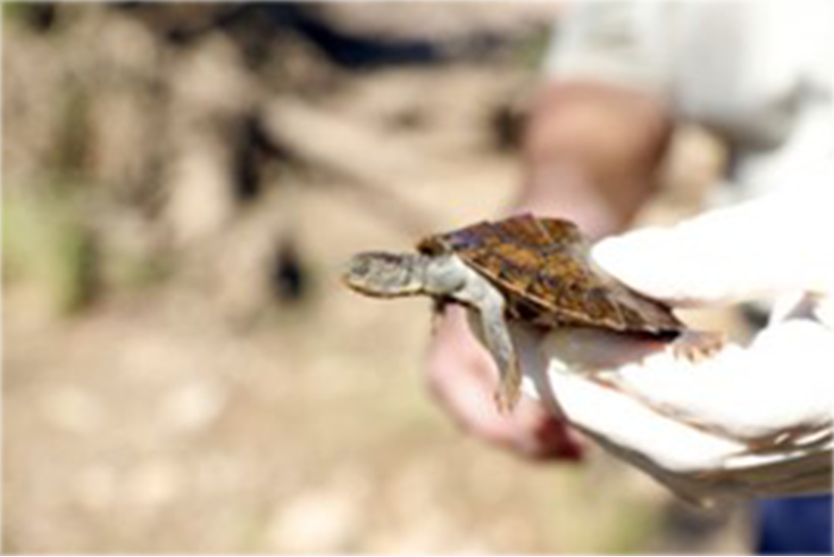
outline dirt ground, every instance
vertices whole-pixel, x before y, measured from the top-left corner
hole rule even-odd
[[[706,513],[683,506],[645,476],[594,450],[584,465],[530,463],[482,445],[457,430],[426,395],[421,378],[422,356],[430,334],[429,305],[423,300],[377,303],[352,295],[338,283],[342,265],[351,253],[366,248],[404,248],[426,231],[447,229],[498,213],[513,195],[519,179],[516,152],[496,148],[489,132],[490,114],[524,96],[536,79],[534,69],[515,64],[463,64],[391,67],[341,79],[338,92],[320,100],[284,95],[268,109],[269,121],[286,131],[292,149],[326,170],[278,177],[290,185],[274,189],[225,225],[209,244],[177,252],[178,270],[138,286],[108,289],[78,312],[58,312],[44,282],[25,274],[3,275],[3,540],[6,553],[311,553],[430,554],[745,553],[748,545],[748,515],[742,507]],[[265,303],[258,295],[258,246],[275,238],[261,232],[271,226],[302,258],[306,280],[301,300]],[[715,155],[696,133],[680,143],[690,181],[710,171]],[[670,219],[694,210],[686,182],[648,211],[644,221]],[[25,39],[6,33],[5,51]],[[4,129],[4,143],[15,142],[14,129]]]

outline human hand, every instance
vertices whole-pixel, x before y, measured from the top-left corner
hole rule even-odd
[[[561,419],[553,416],[535,399],[523,398],[511,415],[507,415],[497,412],[493,394],[498,384],[498,372],[493,359],[470,332],[464,308],[448,307],[439,321],[429,348],[427,367],[427,382],[436,399],[461,428],[477,437],[530,458],[576,460],[581,459],[581,449],[576,436]]]
[[[779,296],[769,325],[746,347],[729,345],[713,357],[697,364],[674,357],[669,351],[658,351],[608,367],[602,375],[576,373],[576,362],[565,361],[558,331],[536,342],[547,360],[545,366],[528,366],[526,390],[543,398],[552,397],[566,419],[616,454],[638,466],[689,499],[728,494],[752,496],[815,493],[831,490],[832,413],[834,404],[834,264],[829,243],[834,236],[834,169],[827,167],[810,174],[792,190],[705,215],[669,229],[649,229],[599,243],[592,254],[602,267],[636,290],[679,307],[719,305],[755,299],[772,293]]]

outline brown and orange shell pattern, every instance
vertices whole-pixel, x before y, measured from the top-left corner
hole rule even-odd
[[[639,334],[672,339],[686,328],[664,304],[633,291],[606,273],[591,260],[589,253],[590,243],[571,221],[552,218],[537,218],[528,214],[494,222],[487,221],[448,233],[430,236],[419,243],[418,250],[428,255],[452,253],[491,282],[506,296],[508,318],[548,327],[559,326],[588,326],[626,333]]]

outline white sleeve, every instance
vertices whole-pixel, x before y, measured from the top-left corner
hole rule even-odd
[[[821,59],[832,54],[834,14],[831,3],[795,3],[763,1],[724,3],[689,3],[676,12],[669,46],[671,95],[675,107],[681,117],[697,121],[720,132],[742,149],[771,149],[786,141],[792,134],[802,111],[821,94],[830,94],[829,76],[820,76]]]
[[[664,39],[659,31],[664,28],[663,19],[668,17],[669,7],[659,3],[629,2],[591,2],[568,4],[562,16],[554,27],[552,41],[545,60],[545,73],[549,79],[577,79],[599,81],[645,91],[650,94],[662,96],[667,88],[668,79],[662,46]]]
[[[825,98],[830,105],[832,92],[831,65],[834,58],[834,4],[827,2],[794,3],[773,1],[755,2],[690,2],[672,3],[650,2],[594,2],[569,4],[554,30],[554,37],[544,65],[549,79],[589,79],[643,90],[665,102],[678,118],[697,122],[714,130],[743,150],[755,151],[773,149],[791,139],[808,107]]]

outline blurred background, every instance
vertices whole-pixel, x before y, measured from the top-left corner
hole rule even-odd
[[[421,236],[496,215],[513,196],[519,181],[517,142],[529,97],[540,78],[540,60],[560,12],[559,4],[130,4],[116,5],[3,4],[3,544],[6,553],[744,553],[748,546],[748,515],[743,507],[707,513],[683,506],[645,476],[592,449],[587,464],[534,464],[484,446],[460,433],[426,395],[420,371],[430,328],[429,303],[422,299],[380,304],[351,294],[338,281],[348,255],[366,248],[408,248]],[[702,189],[725,161],[721,147],[699,129],[679,130],[664,175],[669,185],[641,221],[670,221],[697,211]]]

